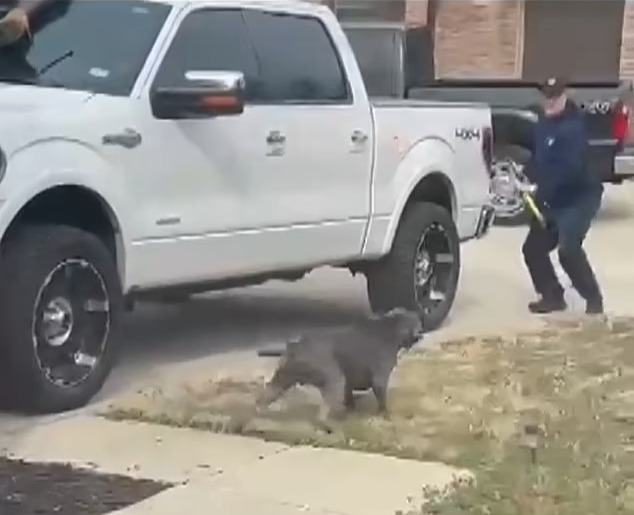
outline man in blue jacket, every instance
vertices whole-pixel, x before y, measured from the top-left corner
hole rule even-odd
[[[586,165],[588,142],[583,118],[579,108],[566,96],[566,84],[562,79],[554,78],[549,80],[541,87],[544,98],[544,108],[536,125],[533,158],[527,169],[527,175],[536,186],[536,200],[543,208],[548,222],[545,227],[535,219],[531,220],[530,228],[523,247],[524,259],[539,299],[529,304],[529,311],[542,314],[566,310],[564,291],[554,270],[549,254],[557,247],[561,266],[569,277],[573,286],[586,301],[586,313],[591,314],[603,314],[603,297],[594,273],[583,248],[583,243],[590,226],[600,207],[603,194],[603,186],[600,180]]]

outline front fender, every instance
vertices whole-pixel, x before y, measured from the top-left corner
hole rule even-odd
[[[80,186],[92,191],[104,200],[121,232],[124,248],[126,252],[126,236],[130,231],[129,223],[130,217],[126,209],[129,204],[125,202],[125,191],[119,174],[115,174],[109,164],[97,151],[80,142],[52,139],[28,145],[10,155],[8,159],[6,175],[0,183],[0,237],[3,237],[8,227],[23,207],[38,194],[57,186]]]
[[[462,193],[456,185],[460,184],[454,178],[454,165],[455,155],[453,150],[449,144],[440,138],[430,138],[414,144],[407,153],[398,166],[390,185],[390,192],[392,208],[385,229],[384,234],[381,238],[379,253],[383,255],[389,253],[394,237],[405,207],[417,185],[431,174],[439,174],[444,178],[451,189],[453,212],[457,213],[455,207],[460,205]]]

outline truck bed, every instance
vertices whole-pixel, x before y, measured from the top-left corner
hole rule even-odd
[[[433,163],[452,162],[452,171],[461,178],[456,184],[456,204],[460,211],[455,213],[459,234],[465,238],[471,235],[481,206],[487,203],[489,194],[487,168],[483,164],[483,146],[486,138],[491,138],[490,127],[490,109],[486,104],[471,102],[446,103],[441,101],[409,100],[377,98],[371,100],[375,126],[376,156],[373,191],[373,204],[377,218],[387,215],[396,201],[394,195],[405,188],[405,183],[396,188],[390,187],[394,180],[394,171],[403,163],[410,163],[404,168],[418,174],[421,163],[427,162],[431,168],[425,172],[434,173]],[[460,130],[477,132],[477,138],[461,138],[456,135]],[[403,181],[411,180],[411,176],[403,177]],[[488,136],[484,130],[489,130]]]
[[[423,85],[409,89],[406,96],[410,98],[419,98],[423,94],[425,99],[435,99],[446,100],[448,96],[453,100],[464,99],[470,99],[486,102],[492,105],[516,105],[527,100],[536,102],[540,101],[539,82],[511,79],[437,79]],[[632,85],[630,81],[589,81],[577,82],[571,81],[569,85],[570,90],[581,97],[588,96],[594,99],[620,97],[627,94],[632,94]]]
[[[406,99],[398,99],[386,97],[371,98],[371,103],[374,107],[381,108],[436,108],[440,107],[445,108],[479,108],[477,107],[487,108],[486,102],[460,100],[462,101],[447,101],[444,99],[414,99],[410,98]]]

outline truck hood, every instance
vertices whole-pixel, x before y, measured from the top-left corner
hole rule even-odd
[[[66,106],[81,104],[91,98],[94,94],[90,92],[68,90],[60,88],[47,88],[35,86],[0,84],[0,117],[4,122],[5,117],[14,114],[27,115],[37,110],[39,116],[44,114],[48,111],[63,110]]]
[[[53,126],[69,119],[76,115],[79,107],[94,96],[92,92],[75,91],[58,88],[46,88],[33,86],[0,84],[0,146],[5,153],[10,154],[16,149],[35,139],[48,136]]]

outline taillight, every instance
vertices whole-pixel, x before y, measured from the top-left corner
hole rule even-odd
[[[617,140],[617,145],[623,145],[628,136],[629,130],[629,121],[630,111],[629,107],[622,102],[618,102],[614,108],[612,127],[612,137]]]
[[[488,172],[491,177],[492,175],[493,148],[493,130],[489,127],[484,127],[482,133],[482,153],[485,164]]]

